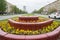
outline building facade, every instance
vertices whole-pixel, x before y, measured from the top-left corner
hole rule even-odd
[[[60,0],[57,0],[53,2],[45,6],[44,6],[43,10],[44,12],[48,12],[50,10],[48,9],[53,9],[53,8],[57,10],[58,12],[60,9]]]
[[[6,11],[8,13],[12,13],[12,9],[13,5],[11,3],[7,2]]]

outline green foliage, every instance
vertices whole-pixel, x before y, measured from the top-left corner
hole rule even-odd
[[[38,10],[38,14],[39,13],[43,12],[43,8],[45,7],[42,7],[42,8]]]
[[[43,8],[45,7],[43,7],[38,10],[34,10],[33,13],[39,13],[43,12]]]
[[[2,12],[6,11],[6,1],[4,0],[0,0],[0,12]]]
[[[16,14],[23,14],[28,12],[23,11],[15,6],[12,6],[12,11],[10,11]]]
[[[31,13],[38,13],[37,10],[35,10]]]
[[[34,16],[34,14],[23,14],[25,15],[21,15],[24,16]]]
[[[12,12],[17,13],[19,13],[19,8],[15,7],[17,6],[12,6]]]

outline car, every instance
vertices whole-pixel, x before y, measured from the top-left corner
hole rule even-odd
[[[47,16],[50,18],[60,18],[60,13],[53,13]]]
[[[7,12],[1,12],[0,10],[0,14],[2,14],[0,15],[7,14]]]

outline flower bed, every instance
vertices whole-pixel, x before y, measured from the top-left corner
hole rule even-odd
[[[59,38],[60,32],[60,27],[58,27],[59,25],[59,23],[55,21],[52,20],[52,22],[52,23],[49,24],[51,25],[47,25],[47,27],[45,23],[44,25],[45,25],[44,27],[40,29],[40,28],[36,30],[31,30],[27,29],[27,30],[16,28],[18,29],[16,29],[8,23],[8,20],[2,20],[4,21],[0,21],[0,39],[3,40],[57,40],[58,36]],[[11,20],[10,21],[20,24],[20,23],[25,24],[21,22],[19,23],[15,21]],[[50,23],[47,21],[49,21],[51,22],[51,20],[50,20],[46,21],[45,21],[47,24]],[[37,22],[33,24],[37,25],[36,24]],[[41,25],[39,23],[41,23],[40,21],[38,24]],[[33,26],[32,28],[34,29]],[[43,21],[42,24],[43,23],[44,23]],[[29,27],[28,25],[27,27]],[[26,24],[27,24],[27,23],[26,22]],[[14,25],[15,25],[15,24],[14,23]],[[18,26],[17,25],[17,27],[18,27]],[[37,26],[36,25],[36,27],[37,27]]]
[[[8,22],[10,25],[16,29],[20,29],[29,30],[37,30],[47,26],[52,24],[53,23],[53,19],[48,20],[43,22],[31,23],[29,23],[17,22],[11,19],[9,19]]]
[[[58,36],[59,38],[60,32],[60,27],[58,27],[58,28],[51,32],[43,34],[37,35],[20,35],[10,34],[5,32],[0,29],[0,33],[1,31],[0,35],[0,39],[3,40],[57,40]],[[6,33],[6,34],[5,35],[5,33]]]
[[[6,21],[4,21],[0,24],[2,24],[1,27],[3,31],[4,29],[4,31],[12,34],[25,35],[36,35],[45,33],[50,32],[58,27],[59,23],[58,25],[58,22],[54,21],[52,24],[42,28],[43,29],[35,30],[30,30],[18,29],[14,29],[14,27],[11,27],[9,23]],[[3,24],[3,22],[4,22],[4,23]]]

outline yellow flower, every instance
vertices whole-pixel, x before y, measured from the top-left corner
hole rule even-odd
[[[35,32],[31,32],[34,34],[35,34]]]
[[[19,34],[19,29],[17,29],[16,32],[16,34]]]
[[[20,32],[24,32],[23,28],[22,30],[21,28]]]

